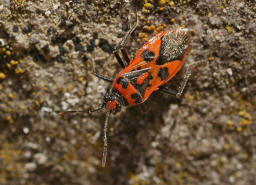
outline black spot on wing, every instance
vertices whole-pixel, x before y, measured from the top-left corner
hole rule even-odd
[[[161,67],[158,73],[158,77],[162,78],[160,79],[163,80],[167,79],[169,75],[168,68],[167,67],[163,67],[162,69]]]
[[[120,84],[121,83],[123,89],[126,89],[128,87],[129,83],[125,78],[121,77],[120,76],[117,80],[117,84]]]
[[[141,55],[142,58],[144,58],[144,61],[149,62],[153,60],[155,56],[155,54],[151,51],[147,49],[147,50],[144,51]]]
[[[137,93],[133,93],[131,96],[132,99],[135,99],[135,103],[141,103],[142,101],[142,100],[139,94]]]

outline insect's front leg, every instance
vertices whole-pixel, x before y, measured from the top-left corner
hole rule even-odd
[[[118,50],[124,47],[128,38],[135,30],[138,24],[137,10],[136,12],[136,21],[132,27],[131,28],[122,39],[114,48],[114,50]]]
[[[128,38],[135,30],[138,24],[137,9],[136,11],[136,21],[135,23],[122,39],[114,48],[114,52],[113,52],[118,62],[121,66],[123,68],[129,64],[130,60],[126,50],[124,47]],[[124,59],[126,63],[125,65],[121,58],[118,52],[119,48],[121,50],[122,56]]]
[[[114,47],[114,51],[113,52],[118,62],[122,68],[124,68],[128,65],[130,60],[126,51],[125,48],[123,48],[128,38],[135,30],[138,24],[137,11],[136,12],[136,21],[134,25],[132,27],[126,34],[120,42]],[[93,70],[94,75],[100,79],[113,83],[114,79],[110,78],[97,73],[95,68],[94,61],[95,60],[92,60],[92,64]],[[120,56],[118,52],[119,48],[121,51],[122,55],[126,62],[126,64],[124,64],[124,63]]]

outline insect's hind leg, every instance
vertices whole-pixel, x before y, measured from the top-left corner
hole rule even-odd
[[[159,91],[166,93],[172,96],[175,96],[176,98],[176,96],[178,92],[178,91],[171,89],[168,88],[163,86],[160,86],[159,89]]]
[[[191,76],[191,72],[192,68],[195,64],[194,63],[190,64],[187,68],[186,73],[183,79],[183,81],[182,81],[178,91],[164,87],[165,86],[159,87],[159,89],[160,91],[171,95],[177,97],[175,98],[180,98],[180,97],[182,94],[187,83],[190,76]]]
[[[191,72],[192,68],[195,64],[193,63],[191,64],[189,64],[186,70],[186,72],[180,87],[179,88],[179,89],[176,95],[177,99],[178,97],[179,99],[182,94],[187,83],[190,76],[191,76]]]

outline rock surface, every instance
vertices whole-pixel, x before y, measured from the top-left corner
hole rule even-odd
[[[140,1],[124,0],[118,1],[96,0],[75,1],[59,0],[38,1],[32,0],[1,0],[0,5],[0,180],[1,185],[14,184],[34,184],[55,185],[62,184],[75,185],[128,184],[132,185],[145,184],[190,184],[205,185],[234,184],[239,185],[256,184],[256,23],[256,8],[254,0],[181,1],[177,0]],[[111,52],[112,48],[123,36],[136,19],[134,14],[136,7],[139,20],[139,25],[126,47],[130,57],[134,56],[143,43],[162,30],[185,27],[191,30],[191,48],[186,63],[195,62],[199,64],[194,68],[183,96],[178,100],[160,92],[154,93],[144,106],[124,108],[120,113],[111,116],[109,127],[109,152],[106,169],[102,169],[100,165],[103,146],[103,124],[105,117],[104,111],[88,115],[71,115],[60,117],[57,112],[65,110],[80,110],[99,106],[106,91],[111,85],[93,76],[91,62],[94,58],[97,71],[102,74],[114,77],[120,69]],[[185,72],[181,71],[168,85],[176,90]]]

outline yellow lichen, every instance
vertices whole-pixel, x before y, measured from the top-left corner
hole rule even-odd
[[[26,4],[23,4],[27,1],[25,0],[13,0],[14,3],[19,6],[22,7]]]
[[[135,175],[132,174],[130,177],[130,179],[133,183],[133,185],[139,185],[139,183],[140,179]]]
[[[23,169],[21,163],[18,161],[20,157],[21,151],[14,148],[6,142],[5,142],[1,144],[0,152],[0,156],[3,169],[7,169],[5,170],[12,175],[21,175]]]
[[[12,66],[9,62],[7,65],[8,69],[11,69],[12,67]]]
[[[224,146],[225,150],[229,150],[230,148],[230,144],[226,143]]]
[[[8,50],[4,53],[8,56],[12,55],[11,54],[11,51]]]
[[[4,73],[0,72],[0,79],[5,79],[6,77],[6,75]]]
[[[251,124],[252,122],[252,117],[249,113],[244,110],[240,111],[239,110],[238,114],[241,118],[239,122],[239,126],[247,126]]]
[[[214,57],[210,56],[209,58],[208,56],[208,61],[213,61],[214,59]]]
[[[83,82],[83,77],[79,77],[78,80],[79,82]]]
[[[35,100],[35,103],[37,106],[41,104],[40,103],[38,100]]]
[[[180,162],[176,162],[175,165],[177,168],[181,169],[182,165]]]
[[[251,121],[246,119],[241,119],[240,121],[240,125],[245,126],[252,124],[251,123]]]
[[[152,5],[151,3],[145,3],[144,6],[145,8],[149,8],[153,6]]]
[[[159,7],[159,11],[163,11],[163,7]]]
[[[243,110],[239,112],[238,115],[245,118],[245,119],[252,120],[252,118],[250,114],[244,110]]]
[[[160,25],[162,24],[158,25],[154,32],[155,34],[160,32],[163,31],[164,27],[164,25]]]
[[[243,131],[243,128],[240,126],[239,125],[236,129],[238,133],[239,131],[239,133]]]
[[[13,99],[14,95],[11,93],[9,93],[8,96],[8,98]]]
[[[12,60],[10,62],[11,65],[17,65],[18,63],[18,61]]]
[[[248,154],[247,153],[243,153],[243,155],[242,156],[244,160],[247,160],[248,158]]]
[[[11,116],[9,114],[6,118],[7,121],[11,124],[14,122]]]
[[[153,32],[155,30],[155,26],[153,25],[150,26],[146,25],[143,27],[143,29],[148,31],[149,32]]]
[[[144,38],[148,37],[147,33],[145,33],[141,32],[140,34],[139,32],[139,38]]]
[[[187,92],[184,96],[184,97],[191,105],[194,101],[194,96],[188,93]]]
[[[6,50],[6,48],[1,48],[1,52],[5,52]]]
[[[21,74],[24,73],[24,70],[18,67],[18,68],[15,69],[15,73],[17,74]]]
[[[168,3],[170,4],[168,5],[173,6],[174,4],[174,2],[172,1]]]
[[[73,84],[69,84],[68,87],[67,91],[70,92],[74,89],[74,85]]]
[[[158,3],[159,5],[163,5],[167,2],[164,0],[159,0]]]
[[[228,120],[227,123],[228,126],[233,126],[233,122],[230,120]]]
[[[231,26],[227,26],[225,27],[226,29],[229,33],[232,32],[232,27]]]

